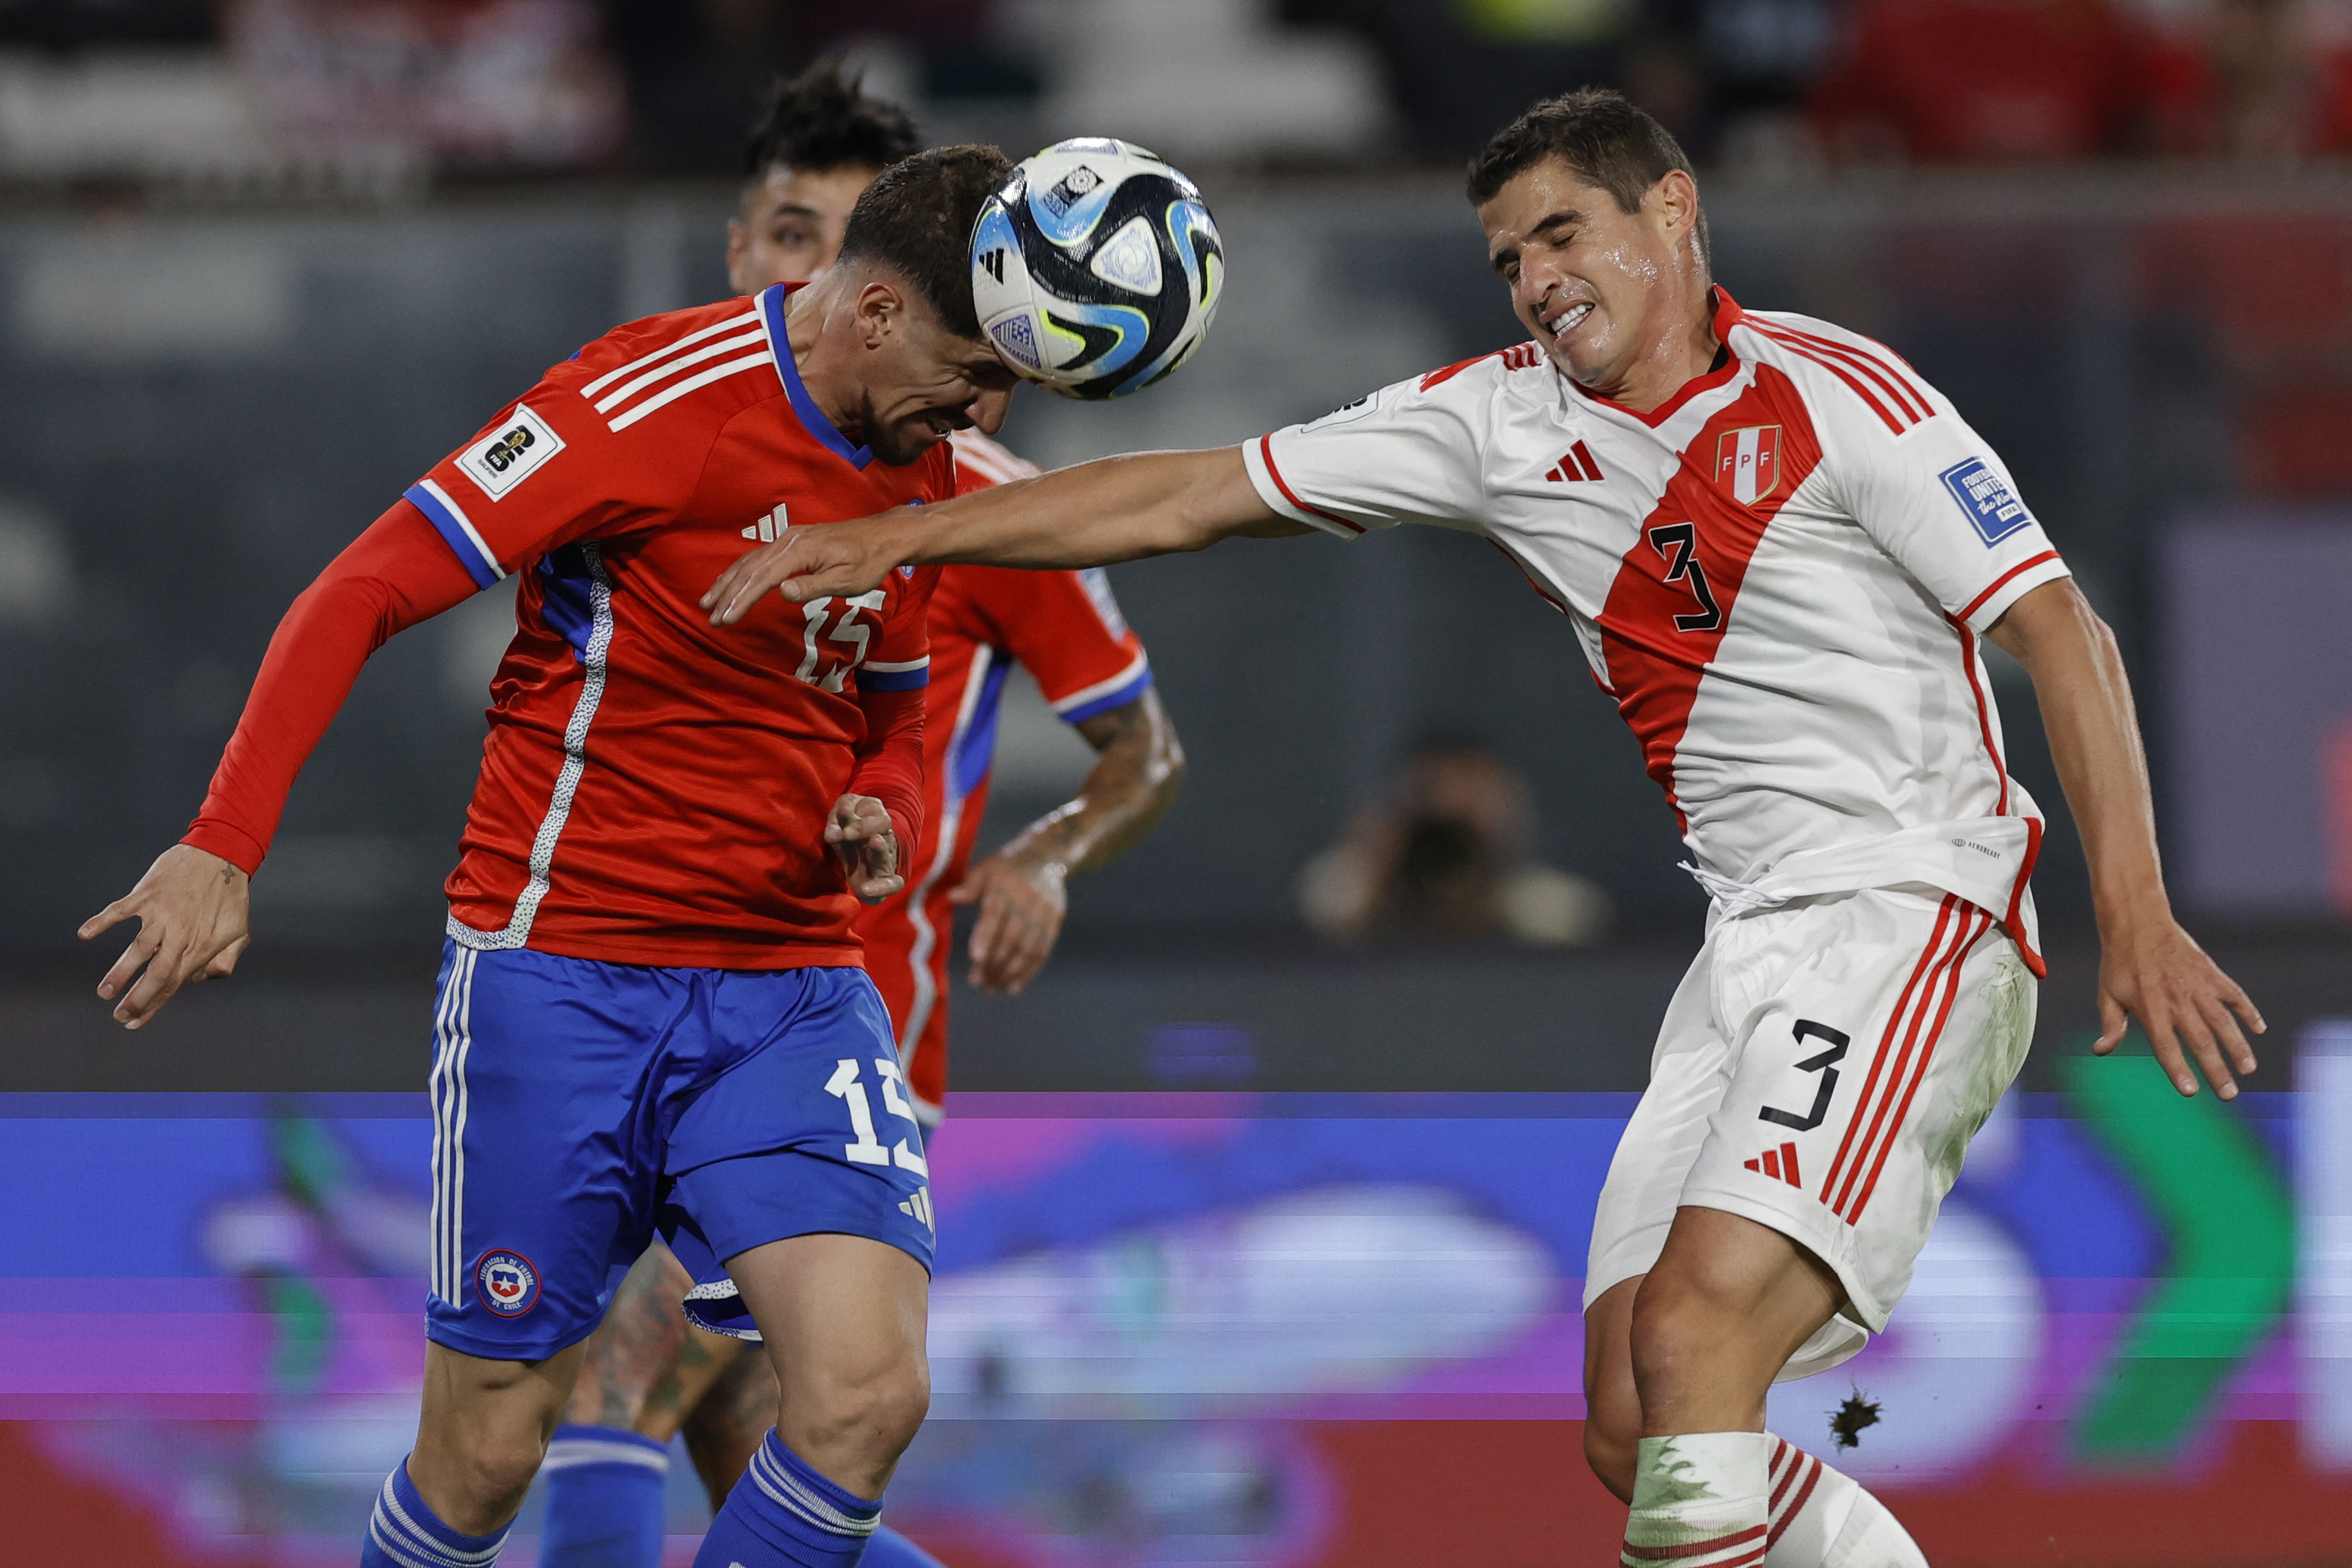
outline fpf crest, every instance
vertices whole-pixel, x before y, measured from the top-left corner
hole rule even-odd
[[[1782,475],[1778,455],[1782,429],[1780,425],[1748,427],[1725,432],[1719,437],[1715,475],[1717,484],[1740,505],[1751,505],[1773,496],[1780,489]]]

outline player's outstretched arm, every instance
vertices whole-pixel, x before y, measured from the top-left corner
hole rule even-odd
[[[1158,554],[1201,550],[1224,538],[1287,536],[1313,531],[1269,509],[1255,490],[1239,447],[1114,457],[998,486],[933,506],[903,508],[852,522],[793,526],[783,538],[749,552],[722,574],[701,601],[714,626],[734,625],[767,592],[777,589],[791,602],[869,592],[897,565],[958,563],[1046,569],[1103,565]]]
[[[2090,870],[2103,949],[2099,996],[2102,1033],[2094,1048],[2104,1055],[2120,1044],[2130,1016],[2138,1017],[2168,1076],[2183,1096],[2198,1092],[2183,1047],[2225,1100],[2239,1092],[2231,1070],[2251,1075],[2257,1062],[2242,1030],[2262,1034],[2267,1026],[2243,990],[2216,965],[2173,917],[2161,876],[2148,773],[2128,682],[2113,635],[2069,579],[2038,586],[2021,598],[1986,633],[1990,640],[2018,659],[2033,679],[2061,782],[2080,831]]]
[[[81,940],[91,940],[128,919],[141,921],[139,932],[97,988],[125,1028],[139,1029],[187,982],[228,975],[247,945],[248,878],[262,863],[294,777],[341,706],[367,658],[390,637],[469,597],[478,585],[425,518],[404,500],[361,534],[296,601],[278,627],[197,819],[182,843],[163,852],[129,895],[108,906],[79,928]]]
[[[981,906],[968,946],[971,983],[982,990],[1018,994],[1040,971],[1055,948],[1066,911],[1066,880],[1105,866],[1139,842],[1175,803],[1185,768],[1181,748],[1156,689],[1149,688],[1135,700],[1083,721],[1076,727],[1098,755],[1076,797],[1026,826],[996,853],[979,862],[950,896],[951,902]]]

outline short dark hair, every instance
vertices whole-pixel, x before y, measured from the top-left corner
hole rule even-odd
[[[1494,135],[1469,164],[1466,183],[1469,198],[1475,206],[1492,200],[1511,179],[1551,157],[1564,161],[1582,181],[1608,192],[1623,213],[1634,213],[1656,183],[1673,169],[1695,175],[1692,163],[1675,138],[1656,119],[1614,89],[1587,88],[1539,101]],[[1710,246],[1703,209],[1696,226],[1701,258],[1706,259]]]
[[[919,151],[922,142],[913,121],[898,106],[862,93],[862,78],[847,74],[843,59],[827,56],[790,79],[779,79],[745,148],[744,173],[751,180],[763,179],[770,168],[779,165],[821,173],[855,165],[883,169]]]
[[[839,257],[841,264],[859,260],[880,263],[898,273],[928,300],[951,332],[973,340],[982,336],[971,294],[970,241],[982,205],[1012,171],[1013,162],[994,145],[969,144],[929,150],[891,164],[860,195],[847,221]]]

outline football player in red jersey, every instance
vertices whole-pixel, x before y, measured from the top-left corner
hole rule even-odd
[[[450,897],[430,1086],[436,1126],[427,1362],[418,1443],[381,1489],[360,1558],[370,1568],[483,1568],[497,1556],[619,1279],[657,1230],[685,1260],[701,1295],[761,1329],[776,1356],[781,1404],[702,1548],[713,1567],[855,1563],[878,1524],[881,1494],[929,1400],[922,1340],[933,1238],[927,1168],[888,1016],[863,969],[854,912],[903,889],[902,848],[921,844],[926,617],[938,574],[916,569],[845,600],[765,607],[749,637],[712,637],[695,604],[703,584],[751,538],[955,492],[950,432],[1000,425],[1013,384],[973,319],[966,244],[980,205],[1010,168],[995,148],[961,147],[906,159],[862,194],[826,278],[624,325],[579,351],[418,482],[328,568],[281,623],[196,824],[81,935],[137,917],[141,932],[99,985],[125,1026],[142,1027],[186,980],[228,974],[246,943],[247,893],[295,775],[373,650],[393,634],[519,574],[518,631],[493,681],[490,728]]]
[[[947,1079],[948,935],[956,905],[976,905],[969,979],[982,989],[1018,992],[1041,968],[1056,942],[1066,909],[1064,879],[1104,864],[1137,842],[1175,799],[1183,763],[1140,641],[1127,626],[1099,572],[1043,574],[964,566],[945,570],[930,606],[924,839],[908,864],[911,893],[863,910],[857,922],[867,967],[892,1015],[914,1110],[929,1128],[939,1121]],[[679,1263],[657,1245],[632,1270],[589,1347],[587,1364],[549,1450],[544,1568],[656,1568],[661,1554],[662,1492],[670,1437],[681,1430],[715,1508],[749,1463],[775,1412],[776,1384],[765,1363],[736,1342],[689,1327],[677,1303],[692,1282]],[[749,147],[742,215],[730,224],[730,279],[743,292],[822,273],[835,263],[847,214],[879,171],[919,147],[915,128],[897,108],[864,96],[828,62],[782,87]],[[1015,662],[1032,673],[1050,704],[1099,754],[1078,795],[973,865],[1003,684]],[[960,493],[1037,471],[975,431],[954,433]],[[911,1568],[934,1561],[884,1526],[869,1542],[865,1568]]]

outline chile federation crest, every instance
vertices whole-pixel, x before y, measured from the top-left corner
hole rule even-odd
[[[525,1314],[539,1302],[541,1281],[533,1265],[516,1251],[494,1249],[482,1256],[476,1271],[477,1294],[484,1306],[496,1315],[511,1318]]]

